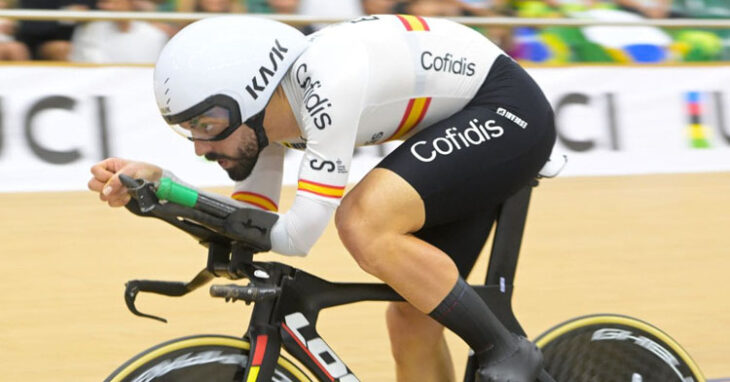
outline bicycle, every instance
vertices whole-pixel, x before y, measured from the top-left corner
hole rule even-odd
[[[165,179],[157,186],[148,182],[120,176],[133,198],[126,208],[138,215],[158,218],[190,234],[208,249],[207,265],[189,283],[132,279],[125,286],[125,302],[133,314],[166,322],[163,318],[137,311],[135,301],[139,291],[170,296],[182,296],[218,277],[234,280],[249,279],[249,285],[214,285],[210,287],[210,296],[254,304],[247,331],[241,338],[221,335],[202,335],[179,338],[157,345],[138,354],[116,369],[105,381],[110,382],[189,381],[259,381],[296,382],[329,381],[352,382],[360,380],[316,331],[318,314],[322,309],[362,301],[403,301],[401,297],[387,285],[374,283],[332,283],[281,262],[253,262],[253,255],[261,248],[248,237],[245,241],[236,229],[237,224],[251,227],[253,223],[237,207]],[[697,365],[682,347],[668,335],[649,323],[627,316],[612,314],[598,314],[578,317],[556,325],[535,339],[544,356],[544,369],[538,378],[539,382],[581,382],[586,381],[615,382],[704,382],[705,378]],[[537,179],[501,204],[484,285],[472,285],[508,329],[521,335],[526,335],[510,307],[514,279],[532,188],[538,184]],[[463,382],[473,382],[477,363],[471,354],[468,359]],[[280,354],[282,346],[307,372]]]

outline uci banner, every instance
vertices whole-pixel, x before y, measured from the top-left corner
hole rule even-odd
[[[169,169],[185,181],[202,186],[228,185],[232,182],[218,166],[194,155],[192,144],[168,128],[156,108],[152,88],[152,69],[147,67],[37,66],[1,65],[0,73],[0,191],[80,190],[85,188],[91,165],[108,156],[116,156],[155,163]],[[527,69],[542,87],[555,110],[558,133],[557,152],[567,154],[570,159],[563,175],[609,175],[730,170],[730,123],[727,111],[730,107],[730,66],[682,67],[568,67]],[[383,146],[358,148],[352,165],[350,181],[356,182],[398,143],[394,142]],[[300,152],[289,150],[283,178],[287,184],[295,184]]]

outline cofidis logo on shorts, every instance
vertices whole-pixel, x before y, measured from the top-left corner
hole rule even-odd
[[[431,142],[424,140],[418,141],[412,144],[410,150],[416,159],[423,162],[433,162],[439,155],[446,156],[458,151],[474,146],[478,146],[493,139],[501,137],[504,133],[504,128],[496,124],[495,120],[488,120],[482,123],[478,119],[474,119],[469,122],[469,127],[461,131],[456,127],[447,128],[444,132],[444,136],[435,138]]]

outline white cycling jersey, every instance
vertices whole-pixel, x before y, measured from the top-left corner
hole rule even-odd
[[[272,230],[272,251],[284,254],[305,255],[322,233],[344,193],[353,153],[354,147],[408,138],[416,132],[461,110],[477,93],[497,57],[505,53],[475,30],[447,20],[404,15],[380,15],[364,17],[328,27],[310,36],[311,44],[293,65],[281,83],[302,132],[299,140],[270,145],[263,150],[253,171],[247,179],[236,184],[233,198],[265,210],[277,211],[285,149],[304,149],[304,156],[300,165],[297,194],[292,208],[278,220]]]

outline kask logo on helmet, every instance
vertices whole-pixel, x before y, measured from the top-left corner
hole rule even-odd
[[[263,92],[269,84],[269,78],[274,76],[279,67],[279,63],[283,62],[285,54],[290,50],[282,46],[278,39],[276,39],[274,45],[270,50],[269,55],[271,69],[265,65],[261,66],[258,71],[258,75],[253,76],[250,84],[246,86],[247,92],[251,95],[254,100],[258,98],[258,93]],[[259,78],[263,84],[262,86],[259,82]]]

